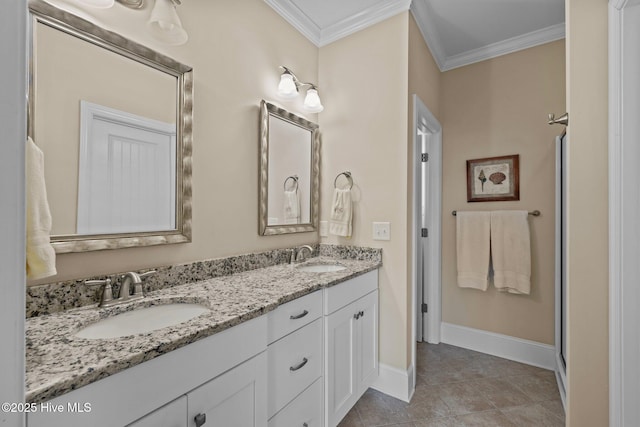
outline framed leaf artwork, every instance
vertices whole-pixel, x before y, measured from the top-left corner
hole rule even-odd
[[[467,160],[467,202],[494,201],[512,201],[520,199],[519,190],[519,155],[510,155],[506,156]]]

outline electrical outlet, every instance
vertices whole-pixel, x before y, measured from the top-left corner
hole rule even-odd
[[[320,237],[328,237],[328,232],[329,228],[328,225],[328,221],[320,221],[319,229],[319,233]]]
[[[390,222],[373,222],[373,240],[390,240]]]

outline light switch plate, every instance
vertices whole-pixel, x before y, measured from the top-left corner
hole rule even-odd
[[[328,237],[328,232],[329,228],[328,225],[328,221],[320,221],[319,228],[319,233],[320,237]]]
[[[390,240],[390,222],[373,222],[373,240]]]

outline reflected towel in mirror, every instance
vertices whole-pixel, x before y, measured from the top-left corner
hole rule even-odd
[[[334,190],[331,208],[330,233],[334,235],[346,237],[351,237],[352,231],[352,218],[353,214],[351,189],[345,189],[335,188]]]
[[[28,279],[38,279],[56,275],[56,257],[55,252],[50,242],[50,236],[52,221],[46,190],[44,174],[44,155],[29,136],[27,141],[26,152],[26,183],[27,187],[26,196],[26,271]]]
[[[299,195],[297,190],[284,190],[284,224],[300,224],[300,202]]]

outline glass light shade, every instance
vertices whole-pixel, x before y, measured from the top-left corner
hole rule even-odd
[[[317,90],[313,88],[309,88],[307,92],[304,102],[304,109],[310,112],[317,113],[322,112],[324,108],[319,97]]]
[[[149,19],[148,24],[151,33],[159,40],[170,45],[183,45],[188,39],[188,34],[183,28],[179,17],[176,10],[175,5],[172,0],[156,0]]]
[[[281,79],[278,88],[278,96],[289,99],[294,98],[298,95],[298,91],[292,75],[286,72],[281,75]]]
[[[116,0],[77,0],[79,1],[79,3],[96,8],[98,8],[105,9],[110,8],[114,5],[115,1]]]

